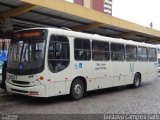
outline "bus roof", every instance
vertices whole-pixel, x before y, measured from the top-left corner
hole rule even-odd
[[[50,32],[58,35],[64,35],[70,37],[75,37],[88,39],[97,40],[97,41],[100,40],[108,42],[116,43],[125,44],[140,46],[150,47],[157,48],[157,45],[150,44],[142,42],[136,42],[131,40],[127,40],[119,38],[114,38],[100,35],[96,34],[93,34],[78,32],[67,29],[57,28],[45,28],[39,27],[41,28],[31,28],[19,30],[20,31],[26,30],[37,29],[47,29],[49,32],[50,34]]]

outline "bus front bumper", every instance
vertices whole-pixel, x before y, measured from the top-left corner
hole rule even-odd
[[[13,93],[25,95],[29,96],[38,97],[47,97],[46,94],[46,87],[45,86],[40,84],[40,85],[29,87],[22,87],[16,86],[11,84],[6,81],[6,87],[8,92]]]

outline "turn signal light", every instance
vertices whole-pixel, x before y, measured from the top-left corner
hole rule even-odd
[[[44,77],[42,76],[41,75],[39,79],[41,80],[44,80]]]

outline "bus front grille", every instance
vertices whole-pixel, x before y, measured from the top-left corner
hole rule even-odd
[[[20,90],[15,89],[11,89],[12,91],[22,93],[28,93],[28,91]]]
[[[21,85],[29,85],[29,82],[23,81],[12,80],[13,83]]]

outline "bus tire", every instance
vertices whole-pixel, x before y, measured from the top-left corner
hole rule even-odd
[[[84,95],[84,89],[85,91],[84,87],[84,84],[82,80],[80,79],[75,79],[72,84],[71,86],[70,95],[72,99],[73,100],[77,100],[81,99]]]
[[[141,83],[141,77],[139,73],[136,73],[134,77],[133,84],[133,88],[136,88],[140,87]]]

